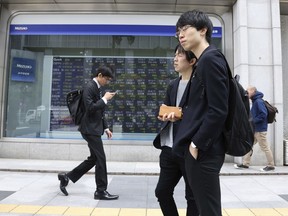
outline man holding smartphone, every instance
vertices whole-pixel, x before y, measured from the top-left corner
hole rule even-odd
[[[107,177],[106,158],[101,137],[105,131],[108,139],[112,138],[112,133],[109,129],[105,119],[104,112],[108,101],[112,99],[115,96],[116,92],[106,92],[102,98],[101,87],[107,85],[113,78],[113,73],[111,68],[104,66],[97,69],[93,79],[86,84],[83,91],[83,100],[85,109],[85,113],[82,119],[78,130],[80,131],[83,138],[87,141],[90,153],[89,157],[71,171],[67,173],[59,173],[58,178],[60,181],[60,189],[67,197],[68,193],[66,187],[70,179],[73,183],[77,182],[80,178],[92,168],[95,167],[95,174],[96,190],[94,194],[94,199],[109,200],[118,199],[119,195],[112,195],[107,192],[107,186],[108,184]]]

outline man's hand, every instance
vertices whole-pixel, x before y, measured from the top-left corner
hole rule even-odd
[[[110,100],[115,96],[116,92],[106,92],[104,96],[103,96],[107,101]]]
[[[158,120],[163,121],[169,121],[174,122],[180,119],[176,117],[175,118],[175,113],[173,112],[169,113],[166,113],[162,116],[158,116],[158,118],[157,116]],[[162,106],[167,106],[164,104],[162,104]]]
[[[195,160],[197,160],[198,154],[198,149],[197,148],[193,148],[191,144],[190,143],[189,150],[190,154],[194,157]]]
[[[111,133],[110,129],[106,129],[105,132],[106,134],[108,139],[111,139],[112,137],[112,131]]]
[[[175,117],[175,113],[173,112],[169,113],[165,113],[162,117],[160,116],[158,116],[158,119],[161,121],[169,121],[174,122],[179,120],[179,118]]]

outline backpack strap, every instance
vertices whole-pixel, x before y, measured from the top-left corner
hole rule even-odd
[[[204,52],[196,62],[193,68],[192,74],[189,81],[188,85],[188,94],[186,95],[186,99],[183,105],[183,108],[187,103],[191,86],[192,79],[195,77],[197,77],[203,89],[201,95],[201,97],[203,97],[205,93],[205,87],[203,83],[203,81],[200,75],[196,76],[197,74],[197,67],[199,59],[204,55],[210,52],[215,51],[216,51],[221,54],[221,55],[225,61],[228,72],[228,75],[229,79],[232,79],[232,73],[229,65],[226,59],[226,58],[222,52],[216,48],[212,48]],[[237,82],[240,78],[240,76],[238,75],[236,75]]]
[[[230,80],[231,79],[233,78],[231,70],[226,58],[223,53],[219,50],[215,48],[211,49],[209,49],[209,50],[203,53],[203,55],[204,55],[210,52],[215,51],[216,51],[221,54],[221,55],[225,61],[228,72],[228,76]],[[193,69],[192,75],[191,78],[196,76],[198,79],[200,83],[203,88],[202,95],[200,96],[204,96],[205,91],[205,87],[203,83],[203,81],[200,75],[198,76],[195,75],[197,74],[196,70],[198,62],[198,59]],[[238,75],[236,75],[235,78],[238,82],[240,78],[240,76]]]

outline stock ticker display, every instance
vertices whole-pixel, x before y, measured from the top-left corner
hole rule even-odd
[[[108,91],[114,91],[118,90],[118,92],[108,104],[105,113],[106,119],[110,128],[117,128],[117,132],[128,133],[156,133],[160,129],[161,123],[157,118],[159,107],[164,101],[168,83],[177,76],[173,66],[173,58],[158,58],[136,57],[53,57],[52,83],[51,102],[50,130],[64,129],[68,130],[76,127],[71,121],[68,110],[66,106],[66,94],[72,90],[81,89],[91,78],[91,72],[96,70],[99,66],[104,65],[110,66],[114,69],[115,79],[105,87],[103,92]]]

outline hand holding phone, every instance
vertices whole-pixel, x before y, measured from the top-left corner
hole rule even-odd
[[[116,92],[106,92],[104,96],[105,97],[107,101],[112,99],[116,94]]]

